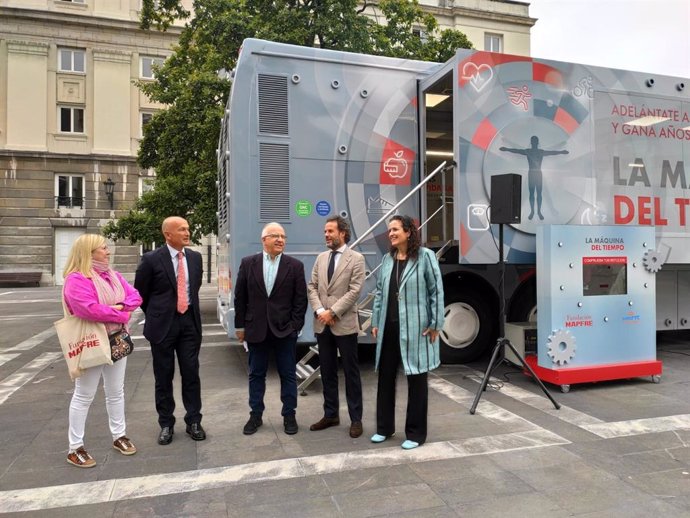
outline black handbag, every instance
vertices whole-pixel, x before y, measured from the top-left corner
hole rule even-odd
[[[123,328],[121,330],[109,335],[109,342],[111,350],[111,356],[113,363],[129,355],[133,350],[134,346],[133,341],[129,333]]]

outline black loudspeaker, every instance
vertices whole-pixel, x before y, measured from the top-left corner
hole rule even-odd
[[[521,221],[521,175],[517,174],[504,174],[491,176],[490,211],[490,222],[493,224],[519,224]]]

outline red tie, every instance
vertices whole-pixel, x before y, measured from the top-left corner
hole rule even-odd
[[[180,251],[178,254],[177,285],[177,310],[180,314],[184,314],[188,308],[186,285],[186,277],[184,265],[184,254]]]

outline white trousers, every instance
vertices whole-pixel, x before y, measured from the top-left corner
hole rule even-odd
[[[69,410],[69,427],[68,436],[70,452],[84,445],[85,424],[89,409],[97,390],[102,375],[103,378],[106,408],[109,418],[109,425],[113,441],[124,435],[126,429],[124,395],[124,383],[127,359],[126,357],[110,365],[103,365],[86,369],[84,373],[75,380],[75,387]]]

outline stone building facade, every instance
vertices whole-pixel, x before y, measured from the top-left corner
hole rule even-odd
[[[0,0],[0,269],[14,271],[43,271],[41,284],[61,284],[63,266],[74,238],[85,232],[98,232],[106,222],[123,214],[147,185],[145,180],[152,174],[137,167],[136,158],[143,123],[160,107],[151,103],[133,83],[138,80],[152,77],[151,65],[169,55],[181,31],[173,26],[168,32],[142,31],[138,24],[140,0]],[[115,266],[132,278],[142,247],[119,242],[113,245]]]
[[[153,78],[152,65],[168,57],[179,36],[181,27],[172,26],[167,32],[144,31],[139,28],[140,0],[0,0],[0,270],[17,272],[40,271],[42,285],[61,284],[64,264],[73,241],[83,232],[98,232],[106,222],[123,215],[147,186],[154,173],[138,168],[136,157],[143,125],[160,107],[150,102],[136,87],[133,81]],[[529,31],[535,20],[528,16],[528,3],[509,0],[420,0],[420,4],[437,17],[442,27],[455,27],[465,32],[477,48],[529,55]],[[114,266],[131,279],[144,247],[120,241],[112,244]],[[200,248],[205,257],[205,271],[215,273],[213,237],[209,237]],[[191,8],[192,0],[184,0],[185,7]]]

